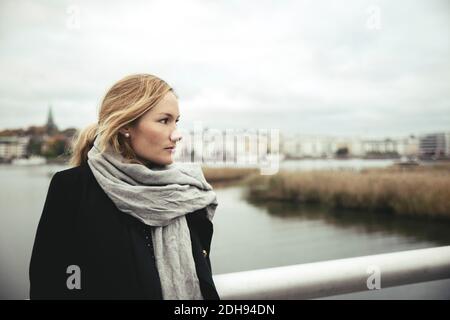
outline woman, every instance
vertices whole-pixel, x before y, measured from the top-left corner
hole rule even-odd
[[[179,116],[178,102],[173,90],[167,83],[153,75],[141,74],[126,77],[115,84],[104,97],[99,114],[98,124],[89,127],[79,134],[73,148],[71,163],[74,167],[57,173],[52,178],[37,231],[30,264],[30,299],[219,299],[213,280],[209,252],[213,231],[212,221],[217,205],[216,194],[206,180],[198,164],[174,164],[172,158],[176,144],[181,138],[176,128]]]

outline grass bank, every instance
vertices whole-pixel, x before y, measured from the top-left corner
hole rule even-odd
[[[351,209],[367,211],[380,211],[393,214],[434,217],[450,219],[450,164],[439,164],[430,166],[419,166],[410,168],[394,167],[383,169],[372,169],[359,172],[337,171],[313,171],[303,172],[281,171],[277,174],[272,176],[255,175],[246,181],[247,197],[252,200],[274,200],[304,203],[318,203],[339,209]]]

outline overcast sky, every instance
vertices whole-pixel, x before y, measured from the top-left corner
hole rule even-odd
[[[104,93],[114,82],[131,73],[152,73],[161,77],[174,87],[180,97],[181,128],[193,128],[193,121],[202,121],[204,125],[213,128],[273,128],[288,132],[335,135],[396,136],[450,130],[450,2],[446,0],[364,1],[266,1],[172,0],[156,1],[0,1],[0,129],[45,124],[49,105],[53,105],[54,119],[61,130],[72,125],[79,128],[96,121],[99,104]]]

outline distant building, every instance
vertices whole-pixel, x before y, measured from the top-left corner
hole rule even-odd
[[[264,160],[268,154],[278,154],[279,152],[277,136],[265,130],[251,131],[253,130],[235,130],[231,129],[223,130],[205,128],[204,130],[198,132],[192,131],[183,134],[183,140],[179,143],[175,157],[177,161],[203,161],[209,163],[225,163],[254,164]]]
[[[23,157],[27,155],[27,148],[30,138],[28,137],[8,136],[10,137],[0,137],[0,158],[9,160],[12,159],[19,158]]]
[[[398,152],[401,156],[405,156],[411,158],[416,158],[419,154],[419,138],[413,135],[411,135],[405,138],[399,139],[398,138],[398,142],[397,146],[398,148]]]
[[[379,139],[363,140],[362,142],[363,146],[363,150],[367,153],[390,153],[397,152],[397,141],[392,139],[386,138],[388,139]]]
[[[420,137],[419,148],[419,156],[425,159],[429,158],[430,159],[435,159],[450,158],[450,132],[442,132],[438,133],[427,134]]]
[[[404,138],[367,139],[356,137],[339,137],[292,134],[290,135],[282,135],[281,145],[283,154],[288,158],[319,158],[341,156],[346,154],[351,157],[391,157],[406,156],[410,157],[417,156],[418,152],[418,138],[411,136]]]
[[[46,133],[49,135],[54,135],[54,134],[58,133],[58,129],[55,123],[53,117],[52,108],[53,107],[49,106],[49,109],[46,127]]]
[[[285,134],[281,136],[281,153],[287,158],[321,158],[332,157],[337,150],[343,146],[348,147],[346,142],[341,139],[327,136],[302,135],[298,134],[288,135]]]

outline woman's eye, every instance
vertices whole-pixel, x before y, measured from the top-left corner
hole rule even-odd
[[[161,122],[165,124],[166,124],[169,119],[167,118],[163,119],[162,119],[158,122]],[[180,121],[178,120],[174,121],[177,123]]]

